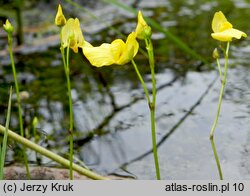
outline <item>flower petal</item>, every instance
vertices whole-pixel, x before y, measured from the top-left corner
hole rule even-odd
[[[81,29],[79,20],[76,18],[77,19],[70,18],[62,28],[62,33],[61,31],[62,36],[61,40],[62,44],[62,47],[65,48],[69,46],[76,54],[78,51],[78,47],[82,47],[84,44],[84,38]]]
[[[75,18],[74,29],[74,35],[77,43],[77,47],[80,47],[84,45],[84,39],[81,29],[80,23],[78,19],[79,18]]]
[[[99,67],[107,65],[115,64],[122,65],[131,61],[133,57],[137,54],[139,46],[138,42],[136,40],[136,33],[132,32],[128,37],[125,44],[120,38],[115,40],[110,44],[105,43],[98,47],[94,47],[89,44],[89,43],[85,41],[83,46],[82,49],[85,56],[93,66]]]
[[[231,23],[229,23],[224,15],[220,10],[218,13],[217,11],[214,15],[212,22],[212,29],[215,33],[220,32],[233,27]]]
[[[124,52],[124,51],[126,47],[125,43],[120,39],[118,39],[114,40],[111,44],[111,51],[114,59],[116,63],[118,62]]]
[[[232,41],[232,38],[240,39],[242,37],[247,37],[246,33],[243,32],[239,30],[232,28],[230,29],[228,29],[224,31],[217,33],[212,33],[211,36],[215,39],[221,41]]]
[[[126,45],[128,49],[128,50],[133,47],[133,51],[132,56],[133,57],[137,54],[139,47],[139,45],[136,39],[136,34],[137,33],[134,32],[130,33],[126,41]]]
[[[212,38],[223,42],[232,41],[232,37],[230,35],[226,34],[222,33],[224,32],[220,32],[218,33],[213,33],[211,34]]]
[[[115,63],[114,57],[112,52],[111,49],[111,44],[110,44],[105,43],[98,47],[84,46],[82,48],[83,53],[85,56],[93,66],[100,67],[107,65],[110,65]]]
[[[74,20],[75,19],[71,18],[66,22],[65,26],[63,26],[61,34],[62,34],[61,41],[62,41],[62,45],[64,48],[68,46],[69,44],[69,38],[73,36],[74,35],[73,31],[74,25]]]
[[[137,53],[139,48],[139,45],[136,39],[136,34],[137,33],[133,32],[131,33],[130,33],[126,41],[126,44],[121,56],[118,62],[116,62],[117,64],[122,65],[127,63],[132,60]]]

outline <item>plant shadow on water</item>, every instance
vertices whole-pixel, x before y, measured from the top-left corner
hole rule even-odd
[[[149,113],[143,91],[131,65],[106,67],[99,69],[90,66],[81,54],[72,54],[71,65],[72,90],[75,132],[75,158],[83,161],[88,167],[105,174],[110,173],[135,177],[139,179],[154,179],[155,175],[151,143]],[[216,110],[218,94],[220,84],[214,65],[206,65],[186,55],[167,39],[164,34],[154,32],[153,37],[156,59],[157,100],[156,119],[159,154],[159,160],[162,172],[162,179],[218,179],[216,167],[209,139],[209,133]],[[30,131],[33,118],[38,116],[39,124],[36,129],[41,136],[39,143],[57,153],[66,156],[68,151],[67,130],[69,117],[66,92],[66,85],[59,47],[59,40],[50,29],[48,42],[17,49],[15,55],[17,66],[18,79],[21,85],[19,90],[28,92],[30,96],[23,101],[24,115],[26,132]],[[235,44],[231,51],[229,75],[221,113],[215,138],[218,152],[221,157],[222,168],[226,179],[250,179],[250,162],[249,157],[250,125],[250,93],[249,38]],[[158,22],[184,41],[188,45],[209,61],[213,61],[210,57],[215,45],[210,37],[212,13],[222,8],[240,29],[247,29],[247,23],[244,19],[250,15],[247,11],[250,5],[244,1],[233,1],[223,2],[202,0],[198,1],[160,1],[154,2],[143,0],[138,3],[138,9],[143,9],[144,13]],[[92,11],[99,16],[104,15],[104,20],[125,34],[135,27],[135,17],[125,11],[120,10],[110,5],[98,3]],[[79,13],[80,20],[86,21],[87,27],[82,27],[87,33],[86,39],[91,39],[97,45],[104,41],[109,42],[113,39],[115,32]],[[0,53],[1,57],[0,78],[0,107],[2,112],[7,108],[9,83],[13,83],[11,75],[11,69],[3,49]],[[135,57],[146,81],[150,87],[150,69],[142,54]],[[14,102],[10,127],[14,130],[18,130],[17,109]],[[7,160],[11,163],[18,161],[18,156],[13,150],[9,149]],[[37,163],[35,154],[29,150],[29,162]],[[42,158],[41,164],[53,165],[49,160]],[[53,18],[55,10],[50,10],[49,18]],[[0,113],[0,123],[4,122],[4,114]],[[73,7],[71,13],[78,13],[77,8]],[[1,37],[1,44],[4,43]]]

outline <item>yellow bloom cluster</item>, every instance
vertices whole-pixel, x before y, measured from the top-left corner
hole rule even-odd
[[[126,42],[120,39],[114,40],[111,44],[107,43],[103,43],[103,44],[97,47],[93,46],[85,40],[81,30],[79,19],[75,18],[75,19],[71,18],[67,20],[65,18],[62,11],[61,5],[59,5],[55,20],[55,24],[58,26],[62,26],[61,33],[61,42],[63,48],[70,47],[74,52],[78,53],[78,48],[82,48],[83,53],[85,56],[93,66],[100,67],[114,64],[123,65],[129,62],[134,58],[138,51],[139,45],[136,38],[141,39],[145,39],[145,37],[151,35],[151,28],[147,24],[143,18],[142,14],[139,10],[138,17],[138,23],[135,32],[131,32],[127,38]]]
[[[223,13],[220,11],[215,13],[212,22],[212,30],[215,32],[210,35],[215,39],[224,42],[232,41],[232,38],[240,39],[242,37],[247,37],[246,33],[243,32],[239,30],[233,28],[233,25],[229,22],[227,20]]]

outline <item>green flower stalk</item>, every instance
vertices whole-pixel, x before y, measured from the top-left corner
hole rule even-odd
[[[22,115],[22,111],[20,98],[19,91],[19,87],[16,75],[16,71],[15,66],[13,55],[12,42],[13,41],[12,34],[14,30],[14,29],[11,23],[7,19],[5,24],[3,25],[4,29],[7,33],[8,37],[8,42],[9,52],[11,63],[13,75],[15,85],[15,89],[17,98],[18,110],[19,121],[20,131],[21,136],[25,137],[24,136],[23,123]],[[28,161],[27,156],[25,151],[26,151],[25,147],[23,147],[23,154],[25,167],[26,169],[27,176],[30,180],[30,174],[28,165]]]
[[[113,64],[122,65],[131,62],[133,65],[137,75],[143,87],[148,103],[150,111],[151,120],[152,140],[153,150],[156,172],[157,179],[160,180],[160,171],[157,150],[156,136],[155,123],[155,117],[156,95],[156,85],[154,67],[155,67],[154,63],[154,59],[153,46],[151,40],[151,28],[147,25],[142,16],[141,11],[138,14],[138,23],[135,32],[131,32],[128,36],[126,42],[120,39],[116,39],[110,43],[104,43],[99,46],[95,47],[85,41],[81,45],[77,46],[82,48],[83,53],[92,65],[97,67],[108,66]],[[148,90],[144,81],[136,64],[133,60],[137,53],[139,48],[139,45],[136,39],[141,39],[145,40],[147,52],[148,52],[149,62],[151,71],[152,83],[152,102]]]
[[[69,47],[67,47],[66,56],[66,65],[64,60],[64,66],[67,83],[68,92],[69,106],[69,121],[70,125],[69,130],[69,140],[70,158],[70,179],[73,180],[73,106],[72,101],[71,88],[70,77],[69,60]],[[64,53],[64,49],[61,49],[62,55],[66,55]]]
[[[136,64],[132,61],[133,64],[137,74],[142,84],[145,93],[147,98],[150,111],[151,121],[151,133],[153,150],[155,167],[157,180],[161,179],[159,163],[158,157],[157,146],[156,134],[155,119],[156,98],[156,90],[155,69],[155,64],[153,48],[151,37],[152,32],[151,31],[151,27],[147,25],[146,21],[145,21],[141,12],[140,10],[138,13],[138,22],[135,33],[136,33],[137,38],[140,39],[144,40],[146,45],[146,49],[148,54],[149,63],[151,72],[152,90],[152,101],[150,98],[148,92],[148,90],[146,90],[145,83],[140,75],[138,70]]]
[[[219,54],[217,49],[214,50],[213,55],[213,56],[216,60],[220,77],[221,83],[220,96],[219,94],[218,106],[216,116],[212,127],[210,133],[210,139],[215,159],[220,179],[221,180],[223,180],[223,175],[219,158],[214,141],[214,133],[218,120],[220,113],[222,101],[223,96],[227,78],[228,66],[229,52],[230,42],[231,42],[233,38],[239,39],[242,37],[247,37],[247,35],[243,32],[239,30],[233,28],[233,25],[227,21],[226,17],[224,15],[221,11],[217,12],[216,12],[213,18],[212,23],[212,28],[214,32],[211,35],[213,38],[222,42],[227,42],[226,50],[223,49],[224,53],[225,64],[224,65],[224,73],[222,73],[221,68],[221,66],[219,60]]]
[[[214,141],[214,133],[218,120],[221,108],[222,100],[224,92],[227,77],[228,65],[228,54],[230,43],[231,42],[227,42],[227,48],[225,54],[225,62],[224,69],[224,73],[223,75],[220,66],[220,64],[218,58],[216,58],[219,72],[221,81],[221,88],[218,102],[218,106],[216,116],[212,127],[210,133],[210,139],[216,162],[218,171],[219,173],[220,180],[223,180],[223,174],[222,172],[219,158]]]
[[[70,72],[69,61],[69,57],[70,47],[76,54],[78,51],[78,47],[82,45],[84,41],[84,39],[80,28],[80,24],[78,19],[76,18],[77,19],[70,18],[70,19],[66,21],[62,11],[61,5],[59,5],[55,20],[55,24],[61,28],[60,37],[61,41],[61,45],[60,50],[61,50],[62,58],[64,66],[65,74],[67,82],[67,87],[69,103],[69,135],[69,150],[70,148],[69,157],[70,162],[69,166],[70,176],[70,180],[73,180],[73,126],[74,128],[73,121],[73,108],[71,91]],[[65,52],[65,47],[66,49],[66,55]]]

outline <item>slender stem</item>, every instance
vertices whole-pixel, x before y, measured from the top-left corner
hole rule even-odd
[[[213,150],[216,163],[219,174],[220,180],[223,180],[223,175],[220,163],[218,154],[216,148],[215,144],[213,139],[210,138],[211,145]]]
[[[156,173],[157,180],[160,180],[161,178],[160,174],[160,170],[158,158],[157,147],[156,137],[155,124],[155,110],[150,110],[151,118],[151,126],[152,142],[153,150],[154,158]]]
[[[5,127],[3,142],[2,149],[0,144],[0,150],[1,148],[0,152],[1,156],[0,163],[0,180],[3,180],[4,176],[3,171],[5,160],[6,151],[8,135],[8,130],[10,121],[11,107],[12,91],[12,86],[10,87],[9,96],[8,106],[6,122]]]
[[[220,93],[218,102],[218,106],[216,116],[212,127],[210,133],[210,139],[212,146],[218,170],[220,176],[220,180],[223,180],[223,177],[221,168],[219,159],[214,142],[214,133],[218,120],[220,113],[222,101],[223,96],[226,82],[228,67],[228,54],[229,50],[230,42],[228,42],[225,54],[225,62],[224,71],[224,75],[221,85]]]
[[[155,66],[154,61],[155,63],[154,56],[153,47],[152,43],[150,39],[149,40],[145,39],[146,46],[147,52],[148,50],[148,55],[151,72],[152,82],[152,93],[153,99],[152,101],[155,105],[156,101],[156,87],[155,72]]]
[[[37,143],[38,143],[39,139],[39,137],[36,130],[36,124],[34,124],[34,121],[36,117],[33,119],[32,126],[32,130],[34,137],[34,142]],[[35,154],[36,154],[36,160],[39,165],[39,159],[37,151]]]
[[[68,168],[70,164],[70,162],[66,159],[44,148],[25,138],[17,134],[10,130],[8,130],[8,137],[21,144],[41,154],[58,163]],[[95,173],[78,165],[73,163],[73,169],[81,174],[86,176],[92,179],[99,180],[107,180],[109,179],[105,177]],[[0,125],[0,133],[3,134],[4,134],[5,128],[4,126]]]
[[[220,77],[221,82],[223,79],[223,77],[220,64],[218,57],[216,60],[217,64]]]
[[[9,52],[12,68],[13,76],[15,85],[15,89],[17,98],[18,110],[19,121],[20,131],[21,136],[24,136],[23,125],[22,113],[21,104],[20,98],[19,91],[18,81],[17,81],[15,65],[13,56],[12,43],[12,34],[10,33],[8,33],[8,38]],[[25,146],[22,150],[23,154],[24,162],[26,170],[26,173],[29,180],[30,178],[30,174],[28,165],[28,161],[27,156],[25,150],[26,152]]]
[[[70,77],[69,60],[69,46],[67,47],[66,62],[66,70],[65,70],[67,81],[68,94],[69,102],[69,110],[70,120],[69,137],[69,143],[70,153],[69,157],[70,161],[70,179],[73,180],[73,171],[72,167],[73,161],[73,116],[72,101],[71,88]]]
[[[228,61],[228,56],[230,44],[230,42],[227,42],[226,55]]]
[[[19,89],[16,73],[15,65],[13,56],[12,45],[12,37],[11,35],[10,37],[8,33],[9,47],[9,52],[12,68],[13,75],[15,86],[16,93],[18,106],[19,121],[20,125],[20,132],[21,136],[24,136],[23,125],[22,113],[21,104],[20,100]]]
[[[154,57],[153,48],[150,38],[149,40],[145,39],[146,44],[146,48],[148,52],[149,62],[151,71],[152,83],[152,101],[151,101],[148,90],[144,81],[140,73],[134,60],[131,61],[133,65],[139,79],[143,87],[148,103],[150,111],[151,122],[151,126],[152,142],[154,158],[156,173],[157,180],[159,180],[161,179],[160,175],[160,171],[158,158],[157,147],[156,136],[155,119],[155,115],[156,95],[156,84],[154,67]]]
[[[70,117],[69,121],[70,125],[69,130],[69,150],[70,148],[69,157],[70,163],[69,168],[70,176],[70,180],[73,180],[73,171],[72,167],[73,163],[73,114],[72,101],[71,88],[70,77],[69,60],[69,46],[67,47],[66,54],[66,60],[65,57],[65,52],[63,47],[61,45],[61,49],[60,47],[63,62],[65,73],[66,78],[67,82],[67,87],[69,103],[69,113]],[[60,36],[62,36],[61,33]]]
[[[131,61],[133,65],[137,75],[143,87],[145,94],[146,97],[149,104],[151,103],[151,99],[150,99],[148,90],[144,81],[140,73],[136,64],[132,58],[132,61]]]
[[[67,81],[68,92],[69,102],[70,120],[70,132],[74,131],[73,130],[73,113],[72,104],[73,106],[72,101],[71,89],[70,76],[69,61],[69,47],[67,47],[67,69],[66,73]]]
[[[156,98],[156,89],[155,70],[155,62],[154,57],[153,46],[151,40],[152,39],[145,39],[146,46],[147,52],[148,50],[148,55],[151,72],[152,84],[152,101],[149,106],[150,106],[151,122],[152,141],[154,158],[156,172],[157,180],[161,180],[160,171],[158,156],[157,149],[156,135],[155,120],[155,116]]]

